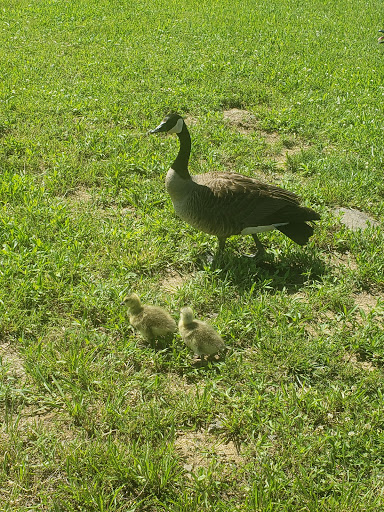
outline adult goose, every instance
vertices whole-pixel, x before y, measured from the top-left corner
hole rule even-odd
[[[212,172],[191,176],[188,170],[188,165],[191,148],[191,138],[185,122],[180,115],[172,113],[166,116],[162,122],[148,133],[157,133],[164,132],[177,135],[180,145],[178,154],[166,176],[166,188],[171,198],[176,214],[186,222],[199,230],[217,237],[219,242],[219,251],[224,249],[226,239],[232,235],[251,234],[256,244],[256,252],[261,254],[265,251],[256,233],[277,229],[299,245],[305,245],[313,233],[313,227],[306,222],[320,219],[319,214],[310,208],[300,205],[300,199],[296,194],[276,186],[267,184],[243,175],[229,172]]]
[[[382,37],[381,35],[378,39],[379,44],[380,43],[384,43],[384,34]],[[384,33],[384,30],[379,30],[380,33]]]

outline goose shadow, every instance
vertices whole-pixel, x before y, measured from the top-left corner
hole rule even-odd
[[[214,258],[210,261],[206,259],[206,254],[199,257],[196,262],[198,269],[216,273],[223,280],[229,280],[241,292],[247,291],[257,283],[268,283],[268,287],[278,290],[284,289],[289,293],[296,293],[307,281],[321,281],[321,277],[327,272],[329,266],[312,250],[303,250],[290,253],[277,257],[270,253],[266,253],[262,259],[241,255],[227,251]]]

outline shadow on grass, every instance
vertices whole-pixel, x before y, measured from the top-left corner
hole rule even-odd
[[[314,252],[301,250],[293,252],[278,258],[272,254],[266,254],[262,260],[256,257],[240,255],[227,251],[207,263],[206,255],[202,255],[197,259],[196,264],[202,270],[210,272],[216,272],[221,279],[229,281],[241,292],[248,290],[257,283],[262,283],[269,288],[277,290],[286,289],[288,293],[294,293],[308,281],[321,281],[321,277],[328,271],[328,266]]]
[[[184,345],[176,337],[171,346],[161,349],[154,349],[152,357],[157,371],[163,373],[171,371],[181,376],[186,377],[188,384],[200,382],[201,378],[208,377],[221,374],[223,365],[225,365],[225,355],[216,356],[212,359],[206,358],[203,362],[188,351],[186,353]]]

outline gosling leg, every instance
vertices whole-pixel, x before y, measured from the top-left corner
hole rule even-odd
[[[151,348],[155,348],[156,342],[155,336],[154,335],[151,329],[147,329],[145,332],[145,336],[144,336],[146,340],[149,344]]]

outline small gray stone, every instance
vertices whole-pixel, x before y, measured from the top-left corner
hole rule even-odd
[[[343,225],[350,229],[354,231],[360,230],[364,230],[371,226],[377,226],[379,225],[378,221],[377,221],[367,214],[356,209],[346,208],[341,207],[333,209],[333,213],[338,216],[341,214],[342,215],[340,220]]]

